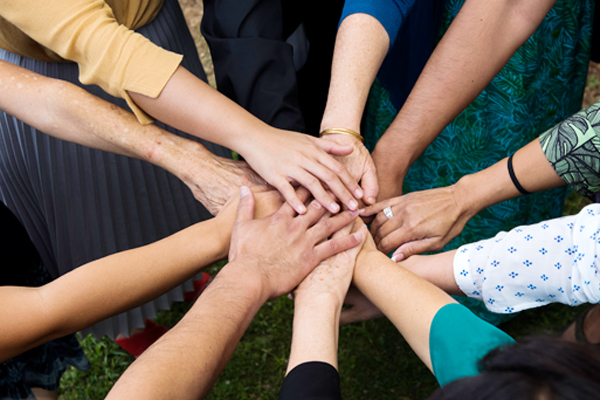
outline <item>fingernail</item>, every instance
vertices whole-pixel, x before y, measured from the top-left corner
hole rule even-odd
[[[250,194],[250,190],[249,188],[245,186],[241,186],[240,189],[240,198],[242,198]]]
[[[397,253],[399,254],[394,254],[392,257],[392,261],[397,262],[395,263],[402,261],[404,259],[404,255],[401,253]]]
[[[304,214],[306,211],[306,207],[303,205],[299,205],[301,206],[298,206],[297,212],[300,214]]]
[[[359,214],[358,210],[348,210],[349,213],[353,216],[357,216]]]
[[[365,208],[360,208],[362,209],[358,209],[357,212],[360,214],[364,213],[366,210]]]
[[[312,200],[310,204],[310,206],[311,206],[316,209],[320,209],[321,208],[321,204],[317,201],[316,200]]]
[[[377,200],[373,197],[369,197],[367,200],[368,203],[370,204],[374,204],[376,201]]]
[[[362,189],[359,188],[355,190],[355,197],[358,198],[362,198],[364,194],[364,191],[363,193]]]
[[[358,241],[362,241],[363,237],[363,236],[362,232],[359,231],[353,234],[353,235]]]
[[[351,200],[349,203],[349,208],[352,210],[354,210],[358,208],[358,202],[355,200]]]
[[[330,207],[330,211],[333,213],[337,213],[338,212],[340,208],[338,204],[336,203],[331,203]]]

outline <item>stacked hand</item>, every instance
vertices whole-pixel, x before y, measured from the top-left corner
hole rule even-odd
[[[371,224],[371,231],[379,249],[386,254],[395,249],[393,256],[393,261],[399,261],[412,255],[432,251],[440,250],[461,232],[467,222],[472,216],[464,205],[467,201],[456,194],[455,186],[451,186],[412,193],[382,201],[366,209],[363,216],[377,215]],[[389,207],[393,216],[388,217],[382,211]]]
[[[294,186],[300,185],[308,189],[317,201],[333,214],[341,210],[336,200],[326,191],[327,187],[349,210],[356,210],[358,206],[357,199],[363,198],[363,192],[358,184],[358,180],[340,163],[331,156],[346,156],[354,151],[352,147],[338,144],[329,140],[319,139],[303,134],[287,131],[278,131],[271,133],[265,132],[263,137],[249,141],[240,152],[256,172],[267,182],[281,192],[296,212],[302,214],[306,212],[306,207],[296,194]]]
[[[328,240],[329,236],[356,219],[358,213],[345,211],[332,217],[327,215],[327,211],[315,200],[311,201],[305,214],[299,216],[287,202],[271,217],[263,219],[254,219],[255,197],[247,187],[242,187],[236,222],[233,229],[229,255],[230,264],[237,263],[244,266],[244,274],[251,279],[258,279],[261,291],[272,299],[290,291],[324,259],[359,245],[365,236],[360,232],[349,235],[340,235]],[[302,203],[309,197],[308,191],[300,189],[297,196]]]

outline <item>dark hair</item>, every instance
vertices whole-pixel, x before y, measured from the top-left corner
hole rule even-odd
[[[600,350],[592,345],[567,342],[562,340],[546,338],[532,338],[520,343],[491,350],[479,363],[480,374],[454,381],[437,390],[429,400],[452,400],[456,399],[467,400],[587,400],[600,399]]]

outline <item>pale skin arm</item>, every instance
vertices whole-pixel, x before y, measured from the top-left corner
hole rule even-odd
[[[358,180],[351,176],[343,165],[334,159],[331,155],[344,156],[352,153],[352,147],[294,132],[280,130],[267,125],[221,94],[180,66],[173,75],[157,98],[152,98],[141,94],[130,92],[131,99],[140,107],[154,117],[178,129],[232,149],[243,156],[253,169],[270,184],[279,190],[296,211],[303,213],[307,210],[296,195],[292,184],[299,184],[309,189],[315,198],[331,212],[336,213],[341,209],[336,201],[324,188],[321,183],[325,183],[334,195],[351,210],[358,209],[358,199],[363,197],[363,193],[358,184]]]
[[[3,322],[0,326],[0,360],[6,360],[40,344],[73,333],[111,316],[148,302],[198,273],[201,268],[226,257],[229,243],[230,232],[235,216],[235,207],[229,207],[220,216],[200,223],[153,244],[115,254],[89,263],[39,288],[17,287],[7,286],[0,288],[0,301],[5,305],[0,312],[0,318]]]
[[[131,113],[103,100],[68,82],[45,77],[4,61],[0,61],[0,109],[41,131],[54,137],[86,146],[148,161],[172,173],[183,181],[192,191],[195,197],[215,216],[226,202],[242,185],[253,186],[264,184],[263,180],[244,162],[230,160],[213,155],[201,144],[167,132],[154,125],[141,126]]]
[[[390,42],[387,32],[378,20],[368,14],[352,14],[343,20],[337,33],[332,68],[331,80],[326,107],[321,125],[321,130],[338,127],[347,128],[360,134],[360,122],[370,88],[389,48]],[[340,159],[353,175],[363,180],[362,185],[365,194],[364,199],[367,204],[373,204],[376,200],[379,191],[373,162],[366,148],[356,139],[339,134],[323,136],[329,140],[333,140],[341,144],[353,145],[354,149],[353,153]]]
[[[425,149],[456,116],[476,98],[508,61],[512,55],[533,33],[556,0],[534,0],[481,2],[476,0],[467,0],[433,53],[411,93],[398,115],[376,146],[373,156],[380,177],[381,195],[378,199],[382,200],[402,194],[402,182],[408,169]]]
[[[254,198],[242,188],[238,217],[234,229],[229,256],[231,263],[225,267],[184,318],[168,333],[147,350],[123,375],[110,392],[107,399],[133,398],[156,399],[172,398],[183,399],[196,399],[205,397],[227,362],[239,340],[255,314],[267,299],[277,297],[291,290],[322,260],[336,253],[358,245],[362,242],[364,235],[358,233],[322,242],[332,233],[351,222],[358,215],[344,212],[323,222],[321,218],[326,211],[315,201],[311,202],[305,215],[297,216],[287,203],[269,219],[253,220]],[[247,278],[240,281],[240,274]]]
[[[295,305],[291,350],[286,374],[299,365],[306,362],[318,361],[330,364],[337,369],[337,357],[340,315],[346,294],[350,285],[357,255],[362,247],[358,246],[336,255],[324,261],[307,276],[294,292],[294,307]],[[336,233],[334,237],[347,235],[353,226],[349,225]],[[362,234],[366,237],[367,233],[366,226],[361,224]]]
[[[435,315],[443,306],[455,302],[451,297],[440,289],[390,260],[384,254],[377,251],[370,235],[357,259],[353,279],[353,283],[397,328],[418,356],[431,371],[432,369],[429,348],[429,336],[431,324]]]
[[[0,310],[0,318],[3,322],[0,326],[0,361],[8,359],[40,344],[78,331],[104,319],[143,304],[159,296],[197,274],[201,269],[227,256],[239,196],[234,196],[217,217],[194,225],[162,240],[146,246],[114,254],[86,264],[43,286],[38,288],[5,286],[0,288],[0,300],[7,306]],[[282,199],[277,191],[256,193],[257,205],[255,212],[257,216],[263,218],[273,214],[282,206]],[[298,195],[303,199],[308,198],[308,193],[303,192]],[[348,218],[345,212],[343,218]]]
[[[507,165],[507,157],[487,169],[463,177],[455,184],[448,187],[412,193],[380,202],[366,210],[364,215],[377,215],[372,224],[371,229],[380,250],[387,253],[395,249],[393,260],[399,261],[415,254],[442,249],[446,244],[460,233],[469,219],[485,208],[520,195],[509,175]],[[541,191],[565,185],[544,154],[538,138],[516,152],[513,158],[513,167],[515,175],[524,189],[530,192]],[[395,215],[389,219],[380,211],[389,206]]]
[[[296,183],[309,189],[316,199],[332,212],[339,212],[339,205],[325,190],[323,184],[349,209],[357,209],[358,203],[354,196],[361,198],[363,194],[356,180],[331,155],[340,156],[349,154],[353,149],[329,141],[316,139],[302,134],[271,128],[222,95],[181,66],[179,56],[161,49],[117,21],[109,6],[104,1],[88,0],[75,0],[60,2],[31,1],[27,4],[40,12],[27,13],[21,2],[14,0],[0,2],[0,11],[4,17],[34,40],[44,45],[64,58],[79,63],[81,82],[98,84],[111,94],[125,97],[130,96],[135,105],[154,117],[180,130],[232,149],[243,156],[257,173],[282,193],[298,212],[305,212],[304,204],[296,196],[292,184]],[[155,63],[157,68],[153,70],[145,65]]]

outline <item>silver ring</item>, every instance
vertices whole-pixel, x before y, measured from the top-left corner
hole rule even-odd
[[[390,219],[394,216],[390,205],[383,210],[384,215],[389,219]]]

